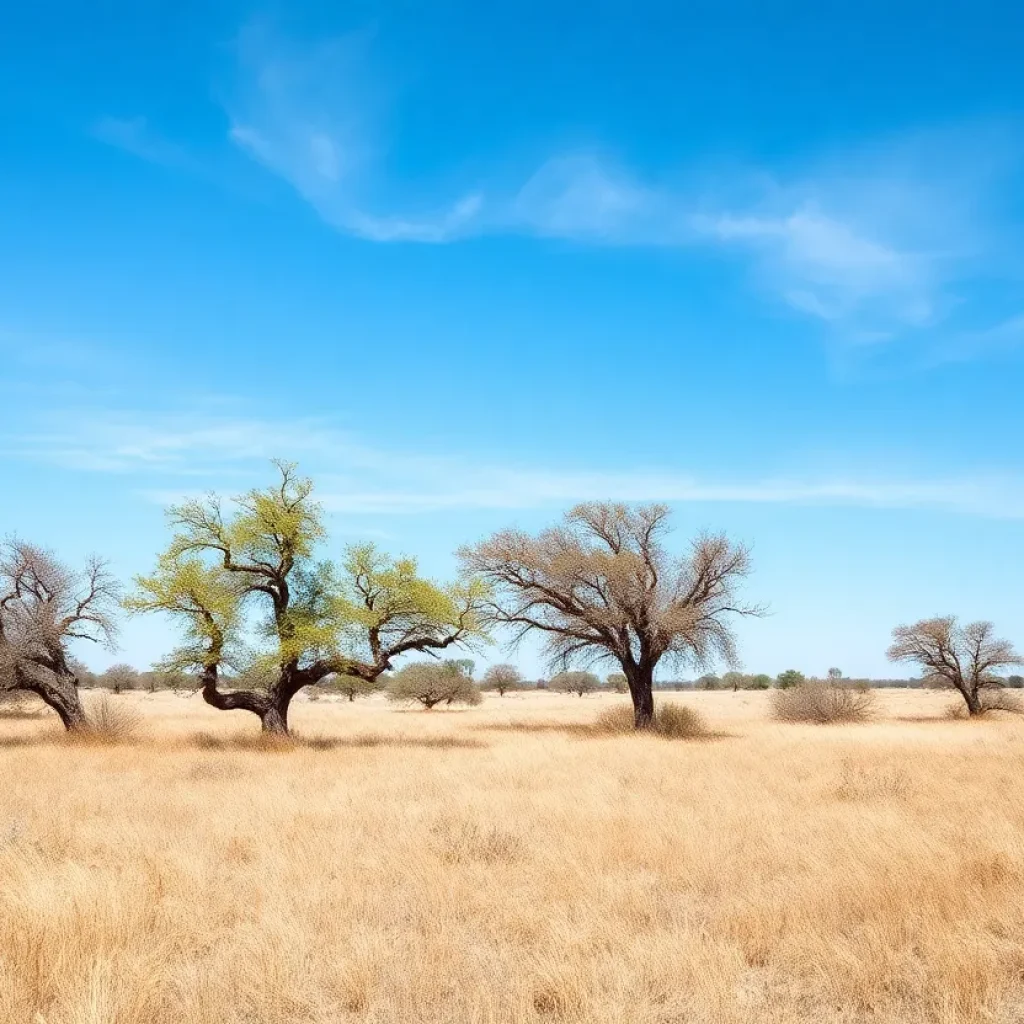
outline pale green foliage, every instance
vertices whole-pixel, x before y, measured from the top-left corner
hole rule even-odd
[[[420,576],[412,558],[393,559],[367,544],[349,546],[339,567],[313,558],[324,533],[321,508],[311,499],[312,482],[296,475],[293,465],[277,463],[282,478],[275,486],[252,490],[233,500],[233,513],[225,516],[220,500],[213,496],[172,507],[167,514],[176,533],[152,576],[138,578],[127,607],[135,611],[164,611],[176,617],[184,627],[184,642],[161,666],[170,670],[218,669],[234,683],[266,692],[279,672],[307,671],[306,683],[349,672],[367,679],[388,670],[392,656],[482,636],[477,610],[485,594],[481,583],[442,587]]]
[[[471,635],[483,634],[476,610],[486,590],[478,581],[442,587],[419,575],[416,560],[407,557],[391,558],[370,543],[347,547],[343,564],[343,580],[334,604],[336,619],[343,623],[350,653],[376,661],[382,651],[398,648],[414,649],[417,642],[438,637],[443,631],[461,628]]]
[[[384,689],[385,685],[384,681],[380,678],[368,680],[355,675],[332,675],[324,684],[325,688],[343,695],[347,697],[349,701],[354,701],[357,696],[369,696]]]
[[[455,704],[478,705],[481,701],[480,691],[462,665],[456,661],[439,662],[417,662],[406,666],[392,676],[388,683],[386,692],[388,699],[395,702],[420,703],[428,710],[443,702],[449,705]]]
[[[776,678],[776,685],[781,689],[785,689],[803,684],[806,680],[804,674],[794,669],[789,669],[780,673]]]
[[[207,566],[197,557],[167,552],[159,558],[156,570],[152,575],[135,577],[136,590],[124,603],[133,612],[164,611],[177,620],[184,634],[184,642],[158,664],[159,669],[185,672],[220,664],[224,660],[229,646],[240,642],[242,589],[237,580],[218,565]]]

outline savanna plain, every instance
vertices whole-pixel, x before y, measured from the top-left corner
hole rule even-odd
[[[713,733],[686,742],[649,735],[605,735],[588,728],[602,710],[629,698],[528,693],[487,697],[479,709],[397,711],[381,699],[297,701],[292,713],[297,740],[269,744],[256,738],[250,715],[214,711],[195,696],[132,693],[115,697],[143,716],[138,737],[116,744],[70,742],[50,713],[0,719],[0,1020],[30,1024],[129,1024],[581,1022],[1006,1022],[1024,1020],[1024,720],[1008,715],[959,722],[944,717],[950,694],[885,690],[870,724],[819,726],[772,722],[766,692],[670,694],[661,698],[700,708]]]

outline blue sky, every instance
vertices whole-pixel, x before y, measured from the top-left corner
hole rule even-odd
[[[430,574],[451,575],[457,545],[509,524],[538,529],[578,499],[666,500],[674,507],[678,544],[699,527],[723,528],[755,549],[750,595],[771,605],[772,617],[742,626],[741,653],[748,669],[885,674],[888,631],[898,622],[940,612],[988,618],[1023,645],[1024,466],[1020,398],[1024,339],[1024,10],[1010,3],[602,3],[424,4],[40,3],[7,12],[0,44],[0,465],[0,529],[51,546],[71,560],[97,550],[127,579],[148,567],[165,538],[161,507],[183,493],[238,490],[268,478],[267,458],[291,457],[318,480],[337,549],[356,538],[417,555]],[[171,644],[166,625],[129,622],[120,655],[145,666]],[[542,668],[529,650],[520,659],[531,675]]]

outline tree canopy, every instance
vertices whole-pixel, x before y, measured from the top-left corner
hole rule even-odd
[[[0,688],[33,692],[55,711],[68,730],[84,729],[88,723],[78,695],[77,663],[70,652],[71,643],[86,641],[112,648],[116,634],[115,614],[121,590],[103,560],[91,558],[80,572],[72,569],[41,548],[22,541],[10,540],[0,545]]]
[[[895,662],[912,663],[923,669],[926,681],[956,689],[964,699],[969,715],[976,716],[1007,702],[992,698],[991,692],[1005,686],[1006,680],[1000,674],[1000,670],[1024,664],[1024,660],[1009,641],[997,638],[992,623],[981,621],[961,625],[955,616],[941,616],[899,626],[893,630],[893,641],[887,652],[889,659]]]
[[[630,506],[609,502],[593,502],[575,506],[560,524],[534,536],[519,530],[505,530],[459,552],[465,573],[485,583],[494,595],[485,604],[486,621],[511,629],[513,644],[529,633],[542,634],[551,663],[564,669],[575,663],[617,662],[628,680],[637,728],[649,728],[653,719],[653,671],[662,660],[702,666],[718,658],[735,661],[735,641],[729,620],[736,615],[759,615],[760,609],[739,599],[739,586],[751,571],[748,550],[720,535],[700,534],[682,556],[671,556],[662,542],[668,526],[668,508],[661,505]]]
[[[182,629],[183,641],[164,666],[198,673],[203,698],[215,708],[247,710],[258,715],[265,731],[287,732],[289,703],[299,690],[331,676],[354,676],[369,683],[392,668],[394,659],[411,652],[439,651],[484,636],[479,611],[485,588],[479,583],[439,585],[419,575],[415,559],[390,557],[368,544],[348,546],[340,565],[314,557],[325,536],[322,511],[312,497],[312,482],[297,475],[294,465],[278,462],[279,482],[264,489],[254,489],[234,499],[230,514],[216,496],[190,501],[167,511],[174,536],[151,576],[139,577],[127,605],[135,612],[165,612],[176,618]],[[270,674],[265,687],[221,689],[223,677],[254,671]]]

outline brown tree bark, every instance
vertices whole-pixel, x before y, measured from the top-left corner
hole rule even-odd
[[[649,729],[653,728],[654,715],[653,692],[653,665],[641,664],[623,665],[634,707],[634,727],[638,730]]]
[[[88,719],[81,702],[76,679],[73,675],[54,675],[52,679],[28,679],[21,677],[22,683],[19,688],[35,693],[56,713],[67,731],[71,732],[85,730],[88,726]]]
[[[973,717],[983,713],[983,707],[977,691],[973,691],[965,687],[960,690],[968,708],[969,716]]]

